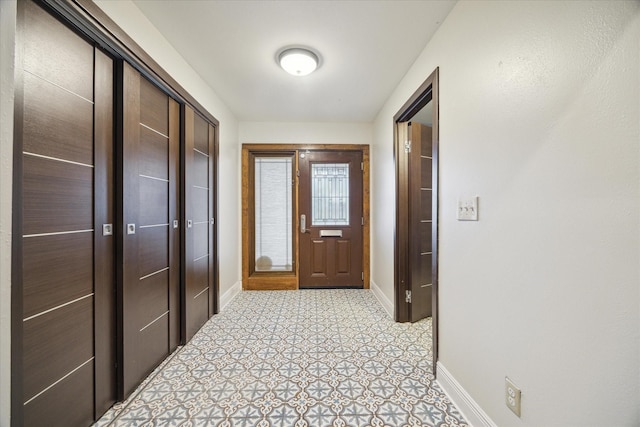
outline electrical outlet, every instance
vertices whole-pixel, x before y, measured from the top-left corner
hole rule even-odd
[[[505,402],[509,409],[513,412],[519,417],[521,416],[521,390],[507,377],[505,377]]]
[[[478,221],[478,198],[476,195],[475,197],[463,198],[458,198],[457,211],[457,220],[462,221]]]

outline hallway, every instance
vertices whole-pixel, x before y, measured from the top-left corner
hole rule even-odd
[[[115,405],[95,426],[187,425],[192,426],[357,426],[466,426],[465,421],[431,375],[430,357],[431,329],[429,319],[413,324],[393,322],[369,290],[307,290],[302,291],[246,291],[241,293],[219,314],[210,319],[186,346],[180,348],[147,379],[127,401]]]

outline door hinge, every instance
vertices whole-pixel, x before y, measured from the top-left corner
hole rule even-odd
[[[300,174],[299,170],[296,170],[296,176],[299,177],[300,175]]]
[[[364,217],[361,217],[361,224],[363,227],[364,223]]]
[[[410,153],[411,151],[411,142],[410,140],[406,140],[404,144],[404,149],[405,153]]]
[[[361,280],[364,281],[364,272],[361,272]]]
[[[411,303],[412,302],[411,299],[411,292],[412,291],[408,290],[406,292],[406,301],[407,303]]]
[[[364,168],[364,164],[365,163],[361,162],[361,169],[363,172]]]

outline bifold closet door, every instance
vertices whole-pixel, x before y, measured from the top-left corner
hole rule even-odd
[[[188,106],[184,106],[184,114],[185,176],[185,216],[186,220],[185,237],[185,287],[184,314],[185,338],[187,342],[214,313],[216,292],[215,285],[215,230],[214,207],[215,128]]]
[[[122,395],[127,397],[149,373],[178,346],[180,338],[180,304],[179,291],[180,269],[180,242],[178,201],[179,197],[179,155],[180,115],[179,104],[145,78],[127,63],[122,63],[122,111],[121,188],[123,198],[121,208],[122,234],[122,260],[121,303],[122,351],[121,355]]]
[[[22,342],[11,343],[21,352],[20,363],[13,366],[13,424],[29,426],[68,426],[89,425],[115,402],[116,390],[114,236],[109,232],[113,217],[113,60],[33,2],[19,2],[19,49],[16,86],[16,146],[21,148],[22,175],[16,175],[16,197],[22,197],[22,215],[15,220],[21,222],[21,250],[16,252],[21,266],[21,283],[12,283],[13,291],[21,292],[22,318],[13,320],[20,323]]]

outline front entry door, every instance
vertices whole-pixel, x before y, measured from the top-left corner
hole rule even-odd
[[[299,260],[299,288],[363,287],[363,262],[362,233],[363,215],[363,192],[362,153],[353,151],[314,151],[299,153]]]

